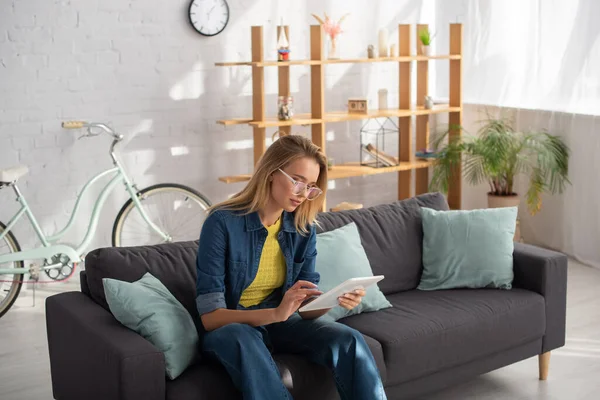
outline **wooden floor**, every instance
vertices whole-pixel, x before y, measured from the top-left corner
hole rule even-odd
[[[422,400],[543,400],[594,400],[600,398],[600,271],[585,267],[575,262],[570,262],[569,267],[567,328],[567,343],[565,347],[553,352],[550,364],[549,380],[543,382],[538,380],[538,370],[537,357],[527,360],[476,378],[466,383],[427,397]],[[36,307],[32,306],[31,291],[24,292],[14,307],[0,320],[0,400],[52,400],[44,314],[44,298],[63,290],[78,290],[74,284],[62,284],[45,288],[37,293]]]

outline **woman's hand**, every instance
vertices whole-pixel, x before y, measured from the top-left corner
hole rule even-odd
[[[342,307],[348,310],[351,310],[357,306],[361,303],[362,299],[366,294],[366,291],[363,289],[358,289],[353,292],[344,294],[344,295],[338,298],[339,304]]]
[[[282,322],[287,320],[292,314],[296,312],[303,302],[313,296],[317,296],[323,293],[315,288],[318,286],[308,281],[299,280],[286,292],[279,306],[275,310],[275,315],[277,322]]]

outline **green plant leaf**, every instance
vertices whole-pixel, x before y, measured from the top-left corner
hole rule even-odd
[[[452,172],[455,166],[462,165],[462,173],[469,184],[478,185],[487,180],[492,192],[497,195],[512,195],[516,175],[522,174],[528,177],[529,186],[526,196],[529,210],[533,213],[538,212],[541,206],[541,196],[542,192],[562,193],[569,182],[568,175],[569,149],[560,137],[551,135],[546,132],[518,132],[513,129],[511,119],[503,117],[493,118],[488,113],[488,118],[482,121],[475,137],[460,135],[450,135],[451,131],[462,131],[462,127],[452,126],[432,140],[438,155],[433,171],[430,188],[447,192]]]

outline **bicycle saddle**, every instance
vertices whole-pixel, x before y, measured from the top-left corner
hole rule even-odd
[[[11,167],[10,168],[0,169],[0,183],[7,184],[13,182],[17,180],[28,173],[28,167],[21,165],[17,166]]]

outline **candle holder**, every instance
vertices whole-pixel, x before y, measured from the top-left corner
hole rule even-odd
[[[378,42],[379,48],[379,57],[382,58],[388,57],[389,53],[387,52],[389,51],[388,46],[388,34],[387,29],[383,28],[379,30]]]

